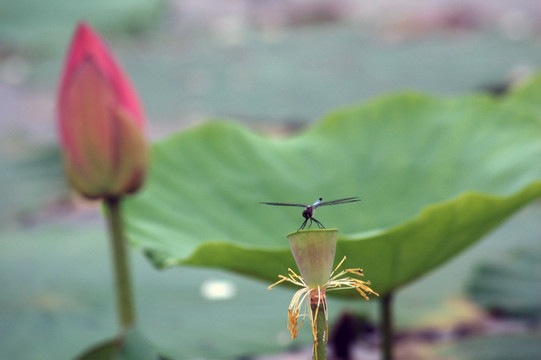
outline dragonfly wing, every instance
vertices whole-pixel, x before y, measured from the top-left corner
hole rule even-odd
[[[307,205],[294,203],[288,203],[270,202],[260,202],[260,204],[263,204],[277,206],[284,206],[301,207],[307,207]]]
[[[327,201],[320,203],[319,206],[329,205],[340,204],[356,202],[358,202],[362,200],[357,197],[351,197],[347,198],[344,198],[335,200]]]

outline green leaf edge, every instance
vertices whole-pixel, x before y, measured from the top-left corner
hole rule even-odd
[[[457,209],[474,201],[497,212],[500,216],[492,216],[486,212],[483,216],[489,222],[477,231],[480,237],[495,228],[505,219],[530,202],[541,196],[541,181],[535,181],[517,192],[509,196],[497,196],[473,192],[464,193],[453,199],[440,203],[427,206],[416,216],[409,220],[389,228],[360,234],[356,236],[339,236],[335,261],[353,252],[350,248],[360,246],[366,241],[377,241],[384,236],[393,236],[394,241],[398,238],[405,238],[412,226],[421,226],[432,218],[437,218],[442,214],[446,214],[453,208]],[[196,248],[189,257],[182,259],[168,256],[164,253],[154,250],[143,248],[144,253],[155,266],[161,269],[185,265],[225,269],[240,274],[272,282],[276,278],[270,278],[264,271],[259,273],[257,268],[243,266],[243,259],[249,259],[260,256],[265,258],[265,262],[269,264],[275,262],[277,266],[283,266],[285,272],[288,266],[283,264],[282,259],[286,256],[292,260],[288,267],[297,268],[284,235],[284,249],[271,249],[264,247],[243,246],[223,241],[207,241]],[[425,268],[415,277],[396,282],[396,286],[389,288],[379,288],[376,281],[372,281],[374,289],[383,295],[419,278],[427,272]],[[458,246],[455,251],[442,259],[434,256],[428,270],[433,269],[456,254],[475,243],[467,242]],[[344,291],[332,293],[333,295],[354,296],[353,292]],[[473,218],[466,226],[470,224],[475,225],[478,218]],[[358,266],[371,268],[365,264],[355,264],[351,266]],[[137,247],[137,241],[131,242]],[[219,252],[224,256],[215,256]]]

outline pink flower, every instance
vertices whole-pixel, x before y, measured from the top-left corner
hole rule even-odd
[[[147,166],[147,148],[144,136],[144,119],[143,110],[134,89],[106,46],[97,33],[87,23],[79,23],[75,32],[66,58],[58,95],[58,124],[67,177],[74,188],[87,197],[92,198],[117,197],[137,191],[143,184]]]

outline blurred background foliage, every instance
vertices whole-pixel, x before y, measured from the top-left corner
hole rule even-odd
[[[314,121],[333,108],[361,101],[389,91],[413,89],[446,96],[487,90],[495,95],[539,68],[541,61],[541,4],[525,0],[456,2],[448,0],[398,1],[245,1],[67,1],[8,0],[0,2],[0,290],[0,359],[69,359],[90,344],[114,335],[114,305],[106,234],[97,206],[73,198],[65,186],[55,141],[54,102],[58,77],[66,46],[77,19],[86,19],[108,39],[139,91],[147,109],[150,134],[153,140],[215,116],[235,118],[253,128],[280,136]],[[507,350],[521,348],[524,360],[538,358],[537,338],[535,322],[539,301],[521,303],[513,296],[490,298],[512,275],[515,286],[535,280],[535,275],[520,269],[530,263],[541,234],[538,224],[541,207],[534,203],[463,255],[407,287],[397,298],[397,319],[402,336],[398,348],[403,355],[471,357],[472,349],[484,352],[476,358],[496,359]],[[143,331],[163,353],[175,359],[251,356],[309,343],[309,330],[300,332],[305,338],[291,344],[285,328],[287,306],[292,292],[286,289],[265,290],[268,284],[213,270],[178,268],[159,273],[135,251],[134,260],[137,302]],[[332,299],[333,320],[343,308],[359,311],[374,319],[374,305]],[[458,339],[466,333],[471,339],[447,347],[447,338]],[[501,332],[514,334],[497,338],[490,335]]]

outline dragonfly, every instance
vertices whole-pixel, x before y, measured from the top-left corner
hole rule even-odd
[[[306,226],[307,222],[310,221],[308,228],[310,228],[313,222],[315,222],[319,229],[325,229],[322,223],[313,217],[315,213],[316,208],[321,206],[341,204],[356,202],[362,201],[357,197],[351,197],[328,201],[323,202],[323,200],[321,197],[311,205],[296,203],[267,202],[259,202],[262,204],[277,206],[304,207],[302,214],[305,220],[300,227],[299,230],[303,230]]]

